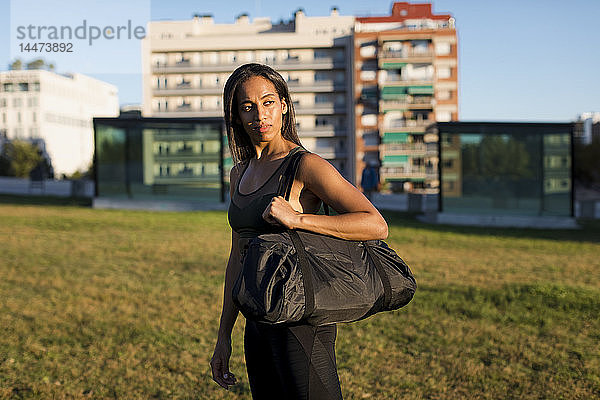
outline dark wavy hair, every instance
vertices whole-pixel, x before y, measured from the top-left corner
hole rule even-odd
[[[270,81],[274,86],[280,99],[285,99],[288,110],[286,114],[282,115],[282,137],[295,143],[301,145],[296,129],[295,114],[294,108],[290,96],[288,87],[282,76],[272,68],[266,65],[255,63],[249,63],[241,66],[236,69],[228,79],[225,85],[223,94],[224,118],[226,126],[229,148],[234,164],[245,161],[256,155],[256,151],[247,133],[239,122],[238,107],[234,104],[238,88],[244,82],[253,77],[258,76],[262,77]]]

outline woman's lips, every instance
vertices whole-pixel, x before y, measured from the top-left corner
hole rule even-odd
[[[263,133],[269,130],[271,126],[272,125],[262,125],[252,128],[255,130],[260,131],[258,132]]]

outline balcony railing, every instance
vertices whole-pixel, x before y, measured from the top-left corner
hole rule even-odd
[[[391,121],[390,123],[384,124],[384,129],[410,128],[421,128],[426,127],[435,122],[436,121],[432,119],[424,120],[401,120]]]
[[[199,86],[192,85],[192,82],[183,82],[167,88],[160,87],[160,88],[155,87],[153,90],[155,95],[180,95],[187,94],[191,95],[214,94],[221,94],[225,85],[219,84],[213,85],[207,84]],[[321,92],[342,91],[346,91],[346,84],[343,82],[336,82],[332,80],[328,80],[308,82],[301,82],[293,80],[295,81],[288,81],[288,85],[291,91],[302,92],[302,91],[311,92]]]
[[[346,106],[343,104],[338,104],[331,102],[318,103],[310,104],[301,104],[295,102],[294,107],[297,114],[337,114],[346,112]]]
[[[404,50],[384,50],[380,53],[383,58],[394,58],[398,59],[407,58],[425,58],[432,57],[434,53],[430,50],[402,49]]]
[[[418,97],[406,98],[395,100],[384,100],[380,101],[380,108],[384,110],[395,109],[411,108],[420,109],[428,109],[433,107],[433,97],[422,98]]]
[[[383,175],[391,176],[390,175],[406,177],[426,177],[426,168],[424,167],[411,166],[405,167],[401,166],[395,167],[386,167],[384,166],[380,168],[380,173]]]
[[[388,75],[381,83],[381,85],[392,85],[400,83],[423,84],[431,85],[433,81],[433,76],[428,76],[421,78],[414,77],[398,76],[392,76]]]
[[[346,66],[346,60],[341,58],[326,57],[322,58],[315,58],[311,60],[302,60],[294,58],[285,59],[253,60],[218,61],[210,63],[195,64],[190,62],[180,63],[182,62],[154,64],[153,71],[158,73],[181,72],[224,71],[230,71],[243,64],[256,61],[266,63],[276,68],[285,69],[329,69],[333,67],[342,68]]]
[[[397,152],[416,152],[423,153],[427,151],[427,146],[423,143],[383,143],[383,151],[387,153],[392,151]]]

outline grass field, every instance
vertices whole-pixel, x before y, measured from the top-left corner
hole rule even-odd
[[[223,277],[231,238],[225,212],[191,212],[185,213],[97,210],[71,205],[17,205],[0,200],[0,280],[0,398],[75,399],[79,398],[176,399],[250,399],[242,348],[243,317],[236,323],[231,369],[242,381],[228,393],[212,382],[209,369],[221,305]],[[377,315],[359,323],[338,325],[337,358],[344,399],[600,399],[600,227],[597,223],[577,232],[442,227],[420,224],[408,215],[384,214],[390,225],[389,243],[410,264],[420,285],[413,301],[401,311]]]

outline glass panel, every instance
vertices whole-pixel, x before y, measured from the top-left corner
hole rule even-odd
[[[536,216],[547,215],[570,216],[571,187],[570,174],[571,167],[569,133],[559,134],[548,134],[532,129],[526,131],[520,128],[520,132],[490,133],[483,134],[471,133],[441,133],[441,161],[442,206],[444,212],[484,214]]]
[[[96,146],[97,178],[98,196],[110,196],[127,197],[125,157],[125,143],[126,133],[125,129],[104,125],[98,124],[96,128]]]
[[[129,197],[134,199],[190,201],[196,202],[221,200],[221,146],[222,136],[220,123],[163,122],[150,121],[128,126],[126,129],[97,124],[96,133],[99,146],[98,158],[99,170],[98,179],[99,191],[98,195],[102,197]],[[120,120],[112,123],[119,124]]]
[[[571,168],[570,139],[570,134],[550,134],[543,137],[543,175],[544,179],[543,192],[543,215],[565,215],[563,211],[571,208],[571,185],[570,172]]]

